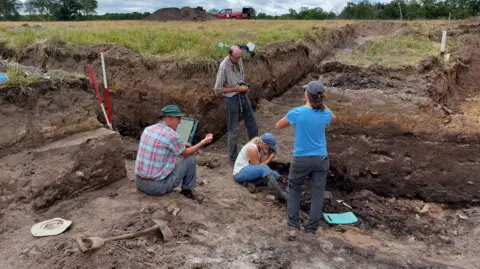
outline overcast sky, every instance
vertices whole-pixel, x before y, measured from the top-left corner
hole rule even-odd
[[[197,1],[191,0],[165,0],[161,1],[155,0],[132,1],[118,0],[98,0],[98,5],[97,14],[112,13],[149,12],[153,12],[160,8],[171,7],[182,7],[186,6],[191,7],[201,6],[207,11],[213,8],[220,10],[226,8],[239,8],[243,6],[253,6],[259,12],[264,12],[271,15],[277,15],[287,13],[290,8],[298,10],[302,7],[320,7],[324,10],[338,12],[349,2],[358,2],[361,0],[325,0],[321,1],[305,0],[248,0],[241,1],[233,0],[201,0]],[[390,0],[373,0],[376,2],[390,2]]]

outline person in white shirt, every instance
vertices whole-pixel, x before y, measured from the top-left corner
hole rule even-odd
[[[277,172],[270,169],[268,165],[276,156],[276,139],[271,133],[265,133],[263,136],[254,138],[243,147],[238,155],[234,165],[233,175],[235,180],[240,183],[245,183],[250,192],[255,192],[257,186],[266,185],[276,193],[277,199],[285,201],[287,198],[287,194],[282,189],[278,183],[280,176]]]

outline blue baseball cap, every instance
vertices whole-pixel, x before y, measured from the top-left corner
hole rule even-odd
[[[321,95],[324,93],[325,87],[321,82],[317,81],[312,81],[302,87],[308,91],[308,92],[312,94]]]
[[[270,133],[266,133],[261,136],[261,142],[268,145],[269,146],[274,150],[276,150],[277,147],[276,142],[276,138]]]

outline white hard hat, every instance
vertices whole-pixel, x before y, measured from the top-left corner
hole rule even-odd
[[[71,225],[72,221],[67,220],[60,218],[56,218],[38,223],[32,226],[31,231],[32,235],[39,237],[44,236],[48,236],[57,235],[63,232]]]

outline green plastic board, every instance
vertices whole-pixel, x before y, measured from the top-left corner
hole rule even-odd
[[[198,120],[195,120],[186,118],[182,118],[180,123],[177,129],[177,133],[179,134],[181,141],[193,143],[194,136],[198,125]]]
[[[347,212],[345,213],[324,213],[324,217],[326,221],[330,224],[352,224],[357,222],[358,220],[356,216],[355,216],[353,212]]]

